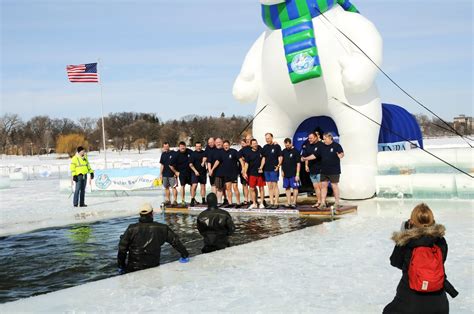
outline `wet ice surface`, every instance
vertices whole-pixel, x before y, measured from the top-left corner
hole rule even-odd
[[[208,311],[253,312],[378,313],[393,299],[402,272],[390,266],[388,258],[394,246],[389,239],[392,231],[399,229],[402,220],[406,220],[417,200],[404,201],[370,200],[359,203],[359,213],[337,221],[250,243],[213,253],[194,257],[189,264],[171,263],[156,268],[112,278],[40,296],[0,305],[0,312],[64,312],[69,311],[138,312],[143,311],[166,312],[204,312]],[[471,313],[474,307],[473,294],[473,209],[474,203],[470,201],[431,201],[427,201],[434,210],[437,221],[447,227],[446,237],[449,247],[446,269],[450,281],[461,293],[456,299],[450,299],[451,313]]]

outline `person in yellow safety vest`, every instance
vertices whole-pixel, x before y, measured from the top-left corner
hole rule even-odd
[[[85,153],[85,149],[81,146],[78,146],[76,155],[71,159],[70,167],[72,178],[75,183],[75,190],[74,194],[73,203],[74,207],[80,206],[81,207],[86,207],[88,206],[84,203],[85,199],[85,189],[87,181],[87,174],[90,173],[92,179],[94,179],[94,172],[90,166],[88,159]]]

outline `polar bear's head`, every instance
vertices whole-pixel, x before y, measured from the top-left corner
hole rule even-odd
[[[282,3],[286,1],[284,0],[260,0],[260,3],[264,5],[272,5]]]

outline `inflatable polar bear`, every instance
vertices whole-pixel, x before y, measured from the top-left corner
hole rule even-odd
[[[291,72],[288,55],[292,51],[287,51],[282,39],[285,34],[278,28],[266,30],[251,47],[246,56],[240,72],[233,85],[233,95],[238,101],[247,103],[257,101],[256,112],[267,106],[253,121],[253,134],[260,143],[264,143],[264,133],[269,132],[274,134],[276,141],[282,144],[285,137],[292,137],[300,123],[312,116],[327,116],[333,119],[339,131],[339,141],[346,153],[341,163],[342,171],[339,187],[343,199],[366,199],[374,196],[376,190],[375,179],[377,171],[377,161],[379,126],[335,100],[334,97],[348,104],[376,121],[381,122],[382,108],[378,92],[374,82],[377,72],[375,65],[335,29],[335,25],[350,38],[376,63],[380,66],[382,59],[382,39],[374,25],[360,14],[346,11],[349,4],[348,0],[301,0],[309,4],[314,1],[316,7],[325,1],[329,4],[325,13],[313,7],[317,12],[309,17],[317,48],[318,61],[308,64],[315,67],[319,60],[321,76],[294,83],[288,72]],[[295,5],[299,0],[261,0],[264,20],[266,7]],[[291,65],[293,71],[298,70]]]

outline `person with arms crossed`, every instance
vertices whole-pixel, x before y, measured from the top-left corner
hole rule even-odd
[[[284,207],[296,209],[297,200],[298,194],[298,190],[300,183],[299,175],[301,166],[300,159],[300,153],[293,147],[292,142],[290,138],[286,138],[284,141],[285,147],[282,152],[282,167],[283,187],[286,190],[287,202]]]
[[[220,206],[226,206],[229,204],[225,194],[225,174],[222,169],[222,164],[217,162],[220,157],[221,159],[221,153],[223,150],[223,140],[220,138],[216,138],[215,143],[216,148],[211,155],[211,161],[208,160],[208,165],[210,162],[209,175],[214,177],[215,188],[217,193],[218,203],[219,201]],[[221,203],[223,197],[224,201]]]
[[[331,133],[325,133],[323,137],[324,146],[320,154],[322,166],[321,167],[321,205],[320,209],[326,208],[326,199],[328,186],[328,182],[331,182],[332,187],[335,199],[335,203],[334,206],[336,209],[340,206],[339,189],[338,185],[341,172],[340,161],[344,156],[343,148],[340,144],[333,141],[333,137]]]
[[[200,194],[202,199],[202,203],[205,204],[206,186],[207,177],[206,168],[206,160],[207,160],[205,151],[202,150],[202,142],[195,142],[195,150],[191,154],[189,161],[189,166],[191,169],[191,202],[190,206],[194,206],[200,203],[195,200],[197,189],[198,182],[200,185]]]
[[[265,181],[263,175],[263,169],[261,168],[262,162],[263,157],[261,152],[262,150],[259,146],[256,139],[251,139],[251,149],[244,158],[245,163],[244,168],[242,171],[242,174],[249,184],[250,190],[250,194],[252,202],[248,209],[254,209],[258,208],[263,209],[265,208],[264,203],[264,191]],[[257,204],[256,189],[258,187],[260,195],[260,205]]]

